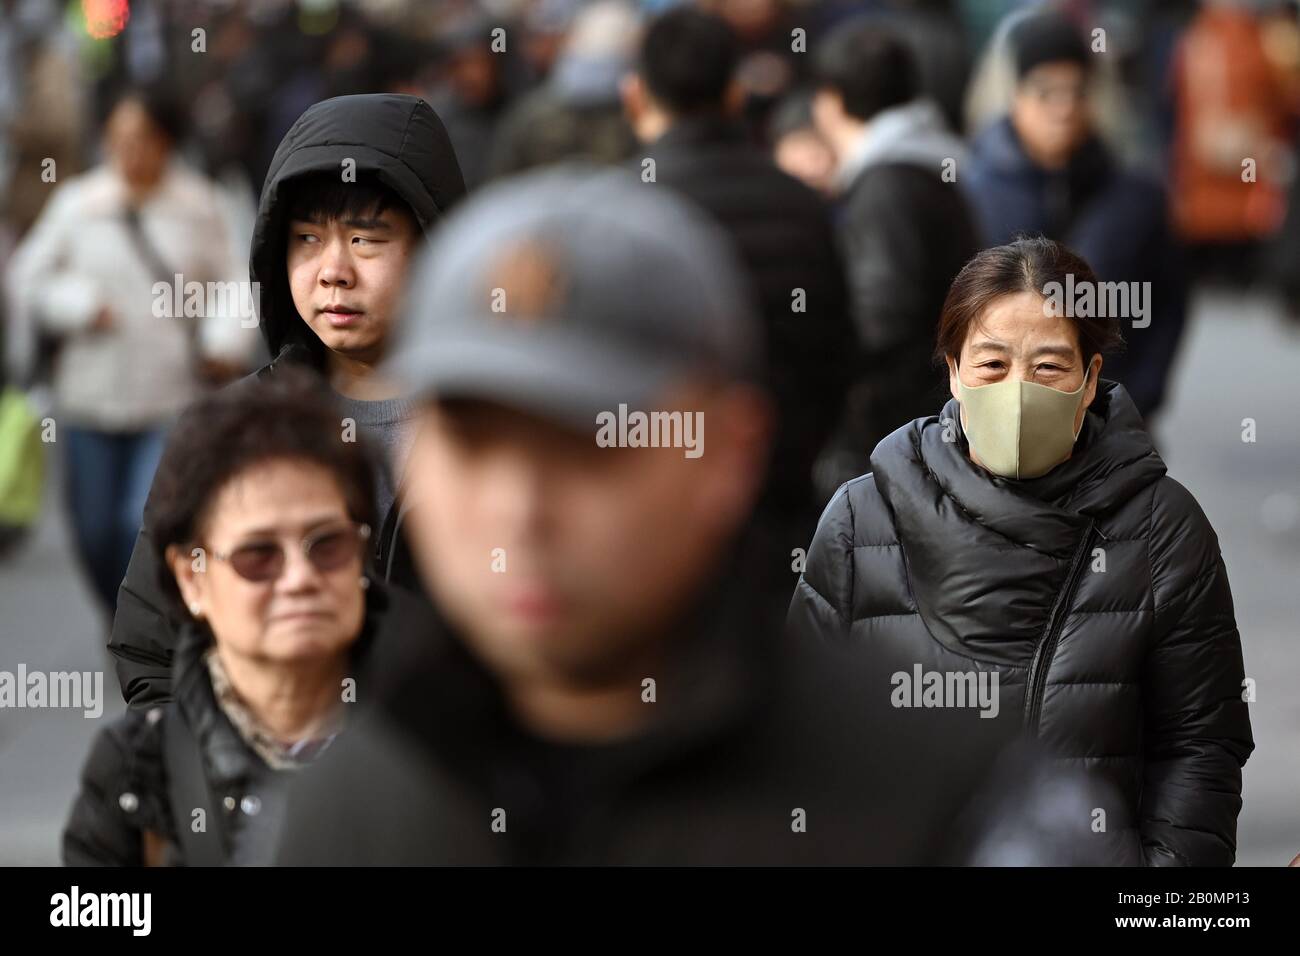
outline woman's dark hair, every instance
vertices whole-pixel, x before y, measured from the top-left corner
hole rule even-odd
[[[959,356],[971,326],[976,324],[995,300],[1006,295],[1031,292],[1046,298],[1052,283],[1059,283],[1062,290],[1068,286],[1067,277],[1072,276],[1073,288],[1081,288],[1088,282],[1096,289],[1097,275],[1083,258],[1058,242],[1040,236],[1018,238],[1013,242],[981,251],[964,266],[952,283],[942,308],[933,358],[936,364],[943,364],[947,356]],[[1109,354],[1120,350],[1124,344],[1117,316],[1079,316],[1066,314],[1076,327],[1085,364],[1096,354]]]
[[[194,542],[220,489],[250,468],[272,460],[306,461],[322,466],[332,474],[342,490],[351,519],[375,527],[373,460],[359,441],[346,440],[342,420],[332,395],[312,371],[284,364],[267,378],[246,380],[203,397],[187,408],[170,434],[154,478],[148,527],[160,567],[160,581],[165,593],[179,602],[179,592],[164,553],[170,545],[187,546]]]

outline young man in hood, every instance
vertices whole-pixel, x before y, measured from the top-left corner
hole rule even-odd
[[[273,375],[280,363],[307,364],[324,376],[339,399],[341,437],[362,435],[387,451],[394,470],[377,461],[379,526],[372,540],[375,568],[383,578],[402,585],[415,583],[396,533],[398,510],[394,476],[403,458],[411,410],[401,396],[383,388],[373,371],[387,350],[390,328],[412,253],[466,189],[443,123],[421,98],[396,93],[337,97],[313,105],[294,123],[275,153],[262,192],[250,259],[250,276],[258,290],[260,327],[273,360],[255,376]],[[131,707],[147,707],[170,696],[170,666],[177,622],[170,620],[159,587],[160,572],[148,541],[150,508],[146,503],[144,524],[119,594],[109,650],[116,656],[124,698]]]

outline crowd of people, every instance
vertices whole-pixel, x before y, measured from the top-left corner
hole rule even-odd
[[[1193,277],[1266,285],[1299,303],[1300,202],[1291,176],[1300,109],[1300,20],[1294,5],[1150,4],[1141,33],[1105,4],[826,3],[539,1],[498,7],[469,4],[133,4],[126,34],[71,54],[61,30],[21,1],[0,6],[13,57],[0,99],[18,117],[58,91],[38,79],[60,57],[98,73],[84,107],[100,147],[85,173],[64,110],[8,138],[0,173],[46,203],[6,208],[4,328],[9,385],[47,388],[77,549],[100,606],[128,712],[101,730],[86,761],[62,842],[68,864],[743,863],[1231,865],[1244,764],[1254,748],[1231,592],[1215,532],[1193,496],[1168,473],[1151,432],[1167,393]],[[1121,312],[1053,307],[1053,290],[1107,287],[1133,290]]]

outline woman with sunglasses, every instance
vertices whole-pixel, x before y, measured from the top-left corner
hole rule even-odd
[[[174,604],[180,638],[171,673],[175,700],[147,711],[130,711],[100,733],[83,770],[82,785],[64,835],[63,860],[71,865],[216,864],[258,862],[272,852],[285,779],[326,748],[345,725],[350,704],[356,702],[363,649],[396,611],[395,596],[369,581],[364,563],[373,521],[372,469],[359,445],[345,439],[336,411],[315,383],[296,373],[269,382],[253,381],[206,397],[187,411],[171,436],[157,472],[151,521],[165,589]]]

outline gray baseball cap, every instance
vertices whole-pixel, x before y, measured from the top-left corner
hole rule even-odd
[[[643,182],[627,170],[568,165],[531,173],[487,188],[450,215],[413,268],[390,358],[382,371],[409,394],[425,397],[488,399],[580,429],[595,427],[597,413],[617,410],[620,404],[650,412],[666,388],[694,374],[713,374],[732,379],[757,380],[761,373],[761,331],[747,280],[726,236],[710,219],[660,184]]]

